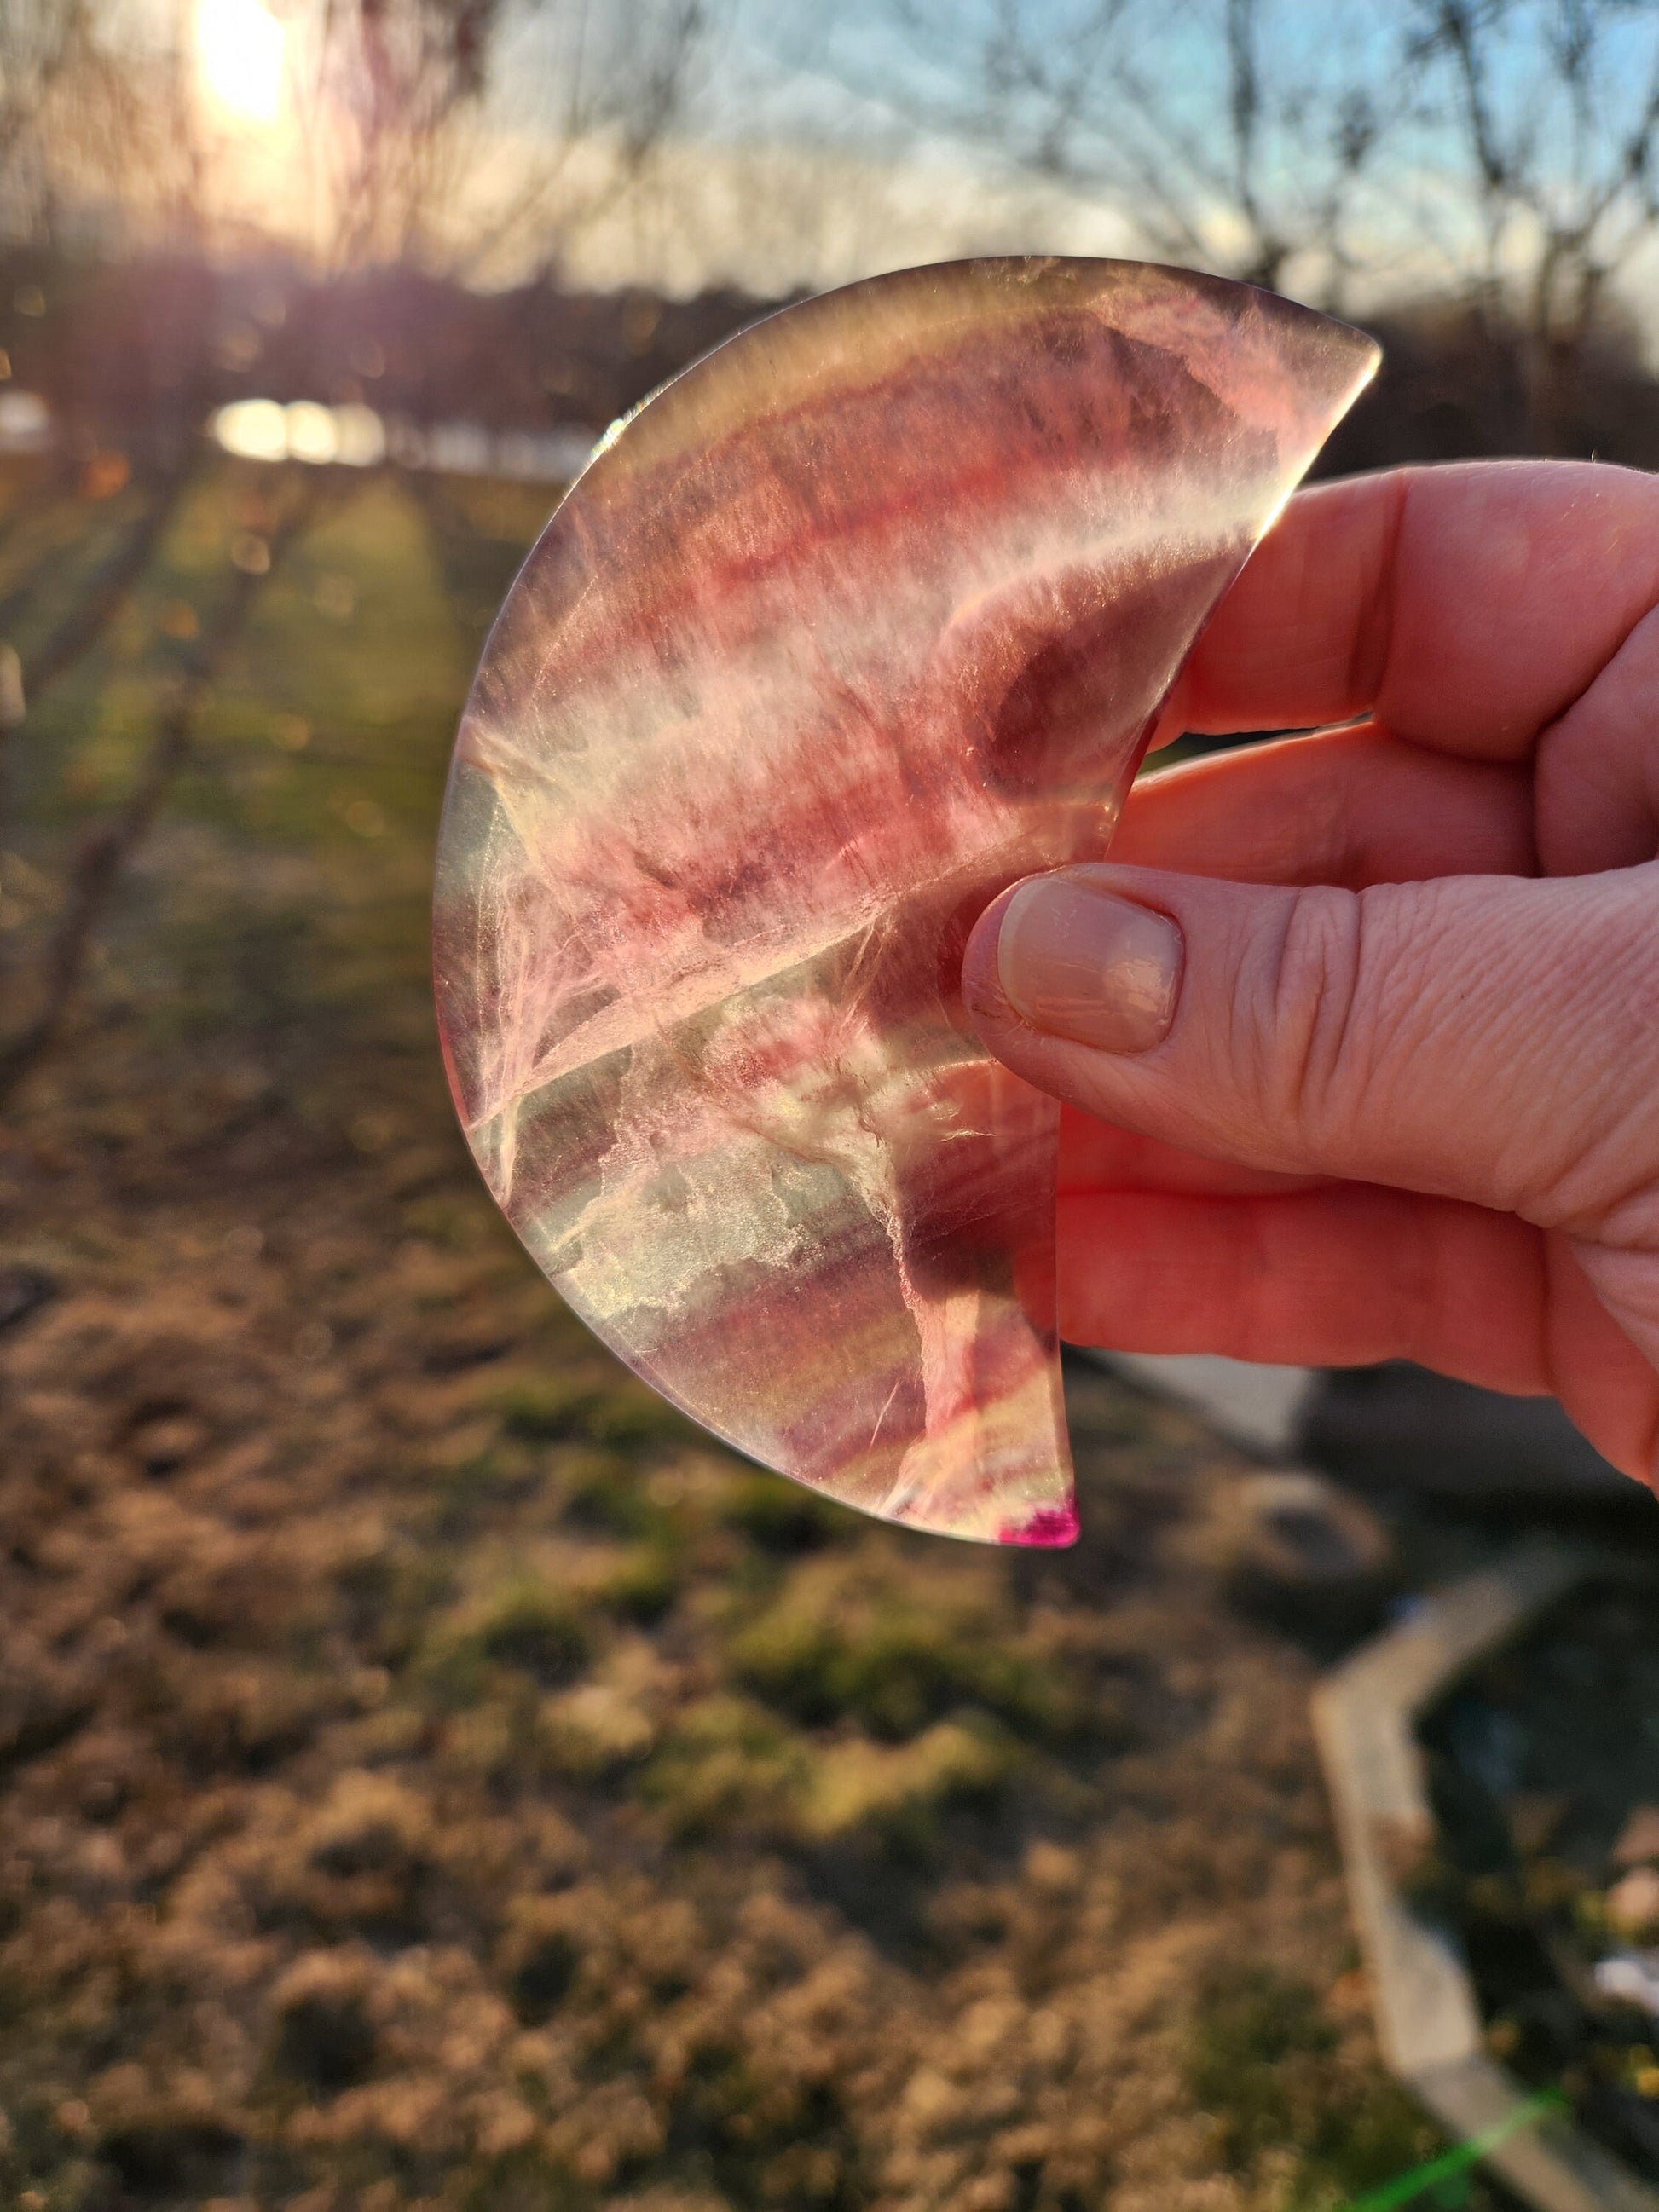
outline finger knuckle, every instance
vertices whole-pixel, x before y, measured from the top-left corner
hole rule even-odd
[[[1266,1018],[1260,1048],[1266,1109],[1278,1125],[1295,1133],[1301,1148],[1316,1155],[1339,1137],[1363,1088],[1362,1046],[1357,1019],[1364,967],[1366,920],[1364,896],[1324,885],[1300,890],[1285,910],[1272,955],[1265,1000]]]

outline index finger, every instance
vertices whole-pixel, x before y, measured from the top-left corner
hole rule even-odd
[[[1638,472],[1590,463],[1520,461],[1410,468],[1315,486],[1296,495],[1218,607],[1186,668],[1163,726],[1211,732],[1311,727],[1368,712],[1394,733],[1433,749],[1494,761],[1524,758],[1539,733],[1579,696],[1659,596],[1659,481]]]

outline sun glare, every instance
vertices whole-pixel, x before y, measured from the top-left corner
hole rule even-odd
[[[283,27],[258,0],[197,0],[196,40],[203,81],[210,98],[229,116],[245,122],[269,124],[276,121],[283,101],[286,34]]]

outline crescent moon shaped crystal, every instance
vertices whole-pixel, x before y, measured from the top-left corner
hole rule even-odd
[[[985,1055],[961,1012],[957,969],[970,925],[998,890],[1025,873],[1102,855],[1158,711],[1206,617],[1376,365],[1376,348],[1355,330],[1252,288],[1133,263],[1004,258],[884,276],[786,310],[732,340],[656,394],[605,442],[532,553],[493,631],[458,738],[439,847],[434,951],[441,1026],[458,1109],[488,1185],[536,1261],[585,1321],[653,1387],[748,1455],[872,1514],[965,1539],[1057,1545],[1077,1531],[1054,1324],[1054,1188],[1058,1109]]]

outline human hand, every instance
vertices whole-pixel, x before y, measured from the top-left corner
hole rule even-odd
[[[1219,606],[1161,720],[1160,736],[1363,721],[1203,759],[1146,780],[1131,795],[1108,863],[1031,879],[999,898],[975,927],[964,963],[964,995],[986,1047],[1063,1104],[1057,1228],[1061,1335],[1114,1348],[1328,1365],[1406,1358],[1499,1391],[1553,1394],[1607,1458],[1638,1478],[1659,1483],[1659,480],[1594,465],[1507,463],[1410,471],[1320,486],[1298,495]]]

